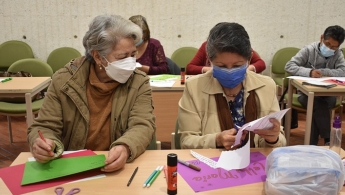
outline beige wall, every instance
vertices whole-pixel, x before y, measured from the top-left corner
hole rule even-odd
[[[63,46],[71,46],[83,53],[82,39],[89,23],[96,15],[108,13],[121,15],[126,18],[138,14],[144,15],[147,19],[151,32],[152,37],[160,40],[168,57],[178,48],[184,46],[193,46],[198,48],[206,38],[210,29],[217,23],[223,21],[231,21],[240,23],[245,27],[251,38],[252,46],[269,65],[274,54],[280,48],[289,46],[300,47],[318,40],[326,27],[335,24],[345,27],[345,0],[215,0],[93,0],[0,0],[0,43],[12,39],[26,41],[33,49],[35,57],[45,60],[52,50]],[[26,39],[22,39],[25,34]]]

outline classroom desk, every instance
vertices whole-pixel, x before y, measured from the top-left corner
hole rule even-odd
[[[26,107],[26,115],[27,125],[29,126],[33,123],[32,102],[32,97],[44,89],[48,87],[51,81],[51,77],[12,77],[12,79],[13,80],[2,83],[0,83],[0,97],[25,97]]]
[[[195,159],[190,154],[190,150],[148,150],[134,161],[134,162],[126,164],[124,169],[111,173],[107,173],[105,178],[66,184],[62,185],[65,189],[65,191],[77,187],[81,189],[80,194],[100,195],[107,194],[114,194],[129,195],[133,194],[150,195],[167,194],[166,190],[166,181],[163,173],[160,174],[153,184],[153,185],[148,188],[143,188],[143,183],[156,167],[160,165],[166,165],[167,161],[167,154],[172,153],[176,153],[180,159],[189,160]],[[195,193],[183,179],[179,174],[178,179],[178,194],[184,195],[197,194],[210,194],[215,195],[232,194],[241,195],[264,194],[264,189],[265,183],[263,182],[222,189],[208,191]],[[194,149],[198,153],[208,157],[213,157],[220,156],[221,150],[215,149]],[[32,156],[30,152],[22,152],[15,160],[12,164],[12,166],[26,162],[28,158]],[[42,195],[45,194],[54,194],[55,187],[45,189],[28,194]],[[251,151],[258,151],[267,156],[272,150],[272,148],[252,148]],[[0,182],[0,191],[2,195],[11,194],[4,183]],[[129,179],[136,167],[139,167],[138,171],[131,184],[129,187],[126,186]],[[103,154],[107,155],[107,152],[101,151],[103,152],[95,152],[98,154]],[[345,157],[345,152],[342,149],[341,156]],[[345,189],[343,188],[341,194],[345,194]]]
[[[156,116],[156,137],[158,141],[165,142],[171,142],[171,133],[174,132],[177,118],[178,108],[178,103],[183,94],[184,86],[185,85],[181,85],[180,80],[176,80],[175,84],[171,87],[152,87],[152,95],[154,106],[154,113]]]
[[[292,102],[293,91],[293,87],[300,91],[308,96],[307,110],[306,117],[306,125],[304,143],[306,145],[310,144],[311,124],[312,120],[314,97],[317,96],[345,96],[345,86],[338,85],[335,87],[327,89],[327,88],[313,86],[307,85],[302,85],[303,80],[289,79],[288,98],[287,108],[291,108]],[[285,124],[285,134],[287,141],[287,145],[289,145],[290,132],[291,126],[291,110],[290,110],[286,113]]]

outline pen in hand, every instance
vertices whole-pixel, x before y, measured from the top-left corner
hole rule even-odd
[[[316,69],[314,65],[310,62],[308,62],[309,64],[312,68],[314,71]]]
[[[38,130],[38,133],[41,139],[46,143],[47,143],[44,137],[43,138],[43,134],[39,131],[41,130]],[[49,155],[52,156],[53,156],[55,155],[51,152],[53,151],[49,151]]]

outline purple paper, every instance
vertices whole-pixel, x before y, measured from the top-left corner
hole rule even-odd
[[[187,161],[201,168],[200,172],[194,170],[179,163],[178,164],[178,172],[189,185],[195,192],[199,192],[236,186],[261,182],[264,182],[266,179],[265,166],[266,160],[266,156],[258,152],[250,152],[250,163],[247,168],[237,170],[233,170],[227,171],[221,168],[214,169],[205,164],[198,160]],[[213,160],[218,161],[219,157],[214,157]]]

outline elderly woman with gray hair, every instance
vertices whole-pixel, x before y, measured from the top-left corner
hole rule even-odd
[[[100,15],[93,19],[83,39],[83,44],[86,51],[84,56],[73,60],[55,73],[38,116],[28,130],[28,139],[32,153],[38,162],[44,163],[58,157],[66,150],[88,149],[101,151],[110,150],[105,162],[106,166],[102,170],[106,172],[111,172],[124,167],[125,163],[131,161],[143,153],[152,140],[155,130],[155,117],[153,113],[151,90],[148,77],[142,72],[136,69],[136,45],[142,37],[142,30],[135,24],[117,15]],[[39,138],[39,130],[44,135],[45,141]]]
[[[258,74],[247,69],[252,53],[250,41],[249,37],[244,27],[236,23],[228,23],[224,22],[216,25],[210,32],[207,42],[206,50],[213,69],[204,74],[193,77],[187,80],[183,95],[179,102],[178,121],[182,148],[222,148],[229,150],[235,141],[238,127],[243,126],[244,124],[280,110],[276,96],[276,89],[274,81],[269,77]],[[268,129],[256,129],[249,139],[248,132],[243,134],[242,139],[250,140],[250,147],[277,147],[286,145],[286,140],[281,126],[279,121],[275,119],[271,119],[272,127]]]

